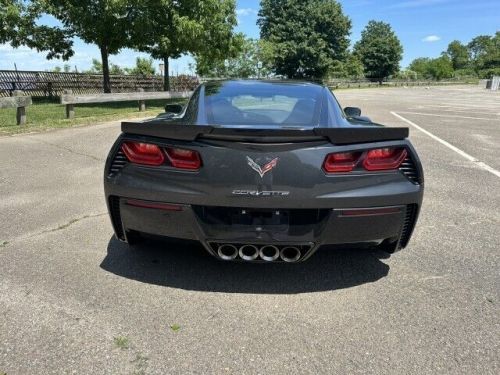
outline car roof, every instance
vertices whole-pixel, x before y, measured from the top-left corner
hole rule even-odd
[[[268,79],[228,79],[226,80],[210,80],[203,83],[206,86],[231,86],[235,87],[240,86],[244,87],[253,86],[267,86],[269,85],[282,86],[286,85],[291,86],[306,86],[322,88],[324,86],[321,84],[304,80],[290,80]]]
[[[248,94],[260,92],[272,93],[278,91],[285,92],[289,90],[296,92],[304,90],[314,95],[320,94],[320,93],[324,88],[324,86],[313,82],[294,80],[242,80],[227,80],[207,81],[202,85],[206,88],[205,93],[209,95],[216,93],[223,93],[228,95],[235,94]]]

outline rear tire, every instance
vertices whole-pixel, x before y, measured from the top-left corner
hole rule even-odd
[[[140,233],[135,231],[127,231],[126,234],[125,233],[127,243],[131,246],[137,245],[143,242],[143,239]]]
[[[386,240],[376,247],[380,250],[390,255],[393,254],[399,250],[399,241],[398,239],[396,240]]]

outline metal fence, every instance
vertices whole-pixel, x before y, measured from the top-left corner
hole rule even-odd
[[[76,94],[95,94],[103,92],[102,74],[98,74],[28,71],[0,70],[0,97],[11,96],[13,91],[20,90],[33,97],[49,97],[60,96],[64,90],[70,89]],[[140,87],[146,91],[161,91],[163,88],[163,77],[159,76],[110,75],[112,92],[124,92],[137,91]],[[170,81],[171,91],[192,91],[198,84],[197,76],[180,75],[170,77]]]
[[[324,84],[332,89],[351,88],[384,87],[402,87],[425,86],[433,86],[452,85],[476,82],[474,79],[452,79],[439,81],[433,80],[410,80],[396,79],[384,80],[381,85],[377,80],[361,79],[354,80],[350,79],[331,79],[323,82]]]

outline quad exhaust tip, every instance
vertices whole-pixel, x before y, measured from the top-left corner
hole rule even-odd
[[[217,252],[220,258],[226,260],[234,260],[238,255],[238,250],[235,245],[228,244],[224,244],[219,246]]]
[[[302,254],[298,247],[292,246],[284,246],[281,250],[276,245],[264,245],[259,248],[256,245],[248,244],[241,245],[238,249],[234,244],[220,244],[217,249],[217,253],[220,258],[224,260],[234,260],[239,257],[246,261],[253,261],[259,258],[267,262],[273,262],[280,259],[285,262],[296,262],[301,258]]]
[[[259,251],[257,247],[253,245],[249,244],[240,247],[239,251],[239,255],[242,259],[247,260],[249,261],[254,260],[259,256]]]
[[[272,245],[266,245],[260,248],[259,254],[260,258],[264,260],[265,261],[274,261],[279,258],[280,254],[279,250],[276,246]]]
[[[280,257],[283,261],[288,262],[295,262],[299,260],[301,256],[300,250],[296,247],[290,246],[283,248],[280,253]]]

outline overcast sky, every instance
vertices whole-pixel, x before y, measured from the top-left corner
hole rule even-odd
[[[404,57],[401,66],[406,67],[415,57],[437,57],[453,39],[457,39],[465,43],[474,37],[482,34],[493,35],[500,27],[500,0],[409,0],[405,1],[389,0],[340,0],[344,11],[352,20],[352,30],[351,39],[353,43],[360,38],[361,31],[370,19],[380,20],[390,23],[404,46]],[[0,45],[0,69],[13,69],[15,62],[19,70],[46,70],[66,63],[58,60],[46,60],[44,53],[37,53],[24,47],[15,50],[8,45]],[[237,11],[239,24],[237,30],[253,38],[259,38],[259,30],[256,23],[260,0],[237,0]],[[84,70],[90,67],[92,58],[101,59],[97,46],[85,44],[77,38],[74,44],[75,56],[68,62],[73,69]],[[119,55],[111,56],[110,61],[121,66],[134,66],[136,57],[146,55],[130,50],[123,50]],[[188,55],[171,62],[170,69],[173,74],[190,73],[189,64],[192,60]],[[55,25],[55,21],[50,17],[44,17],[42,22]]]

